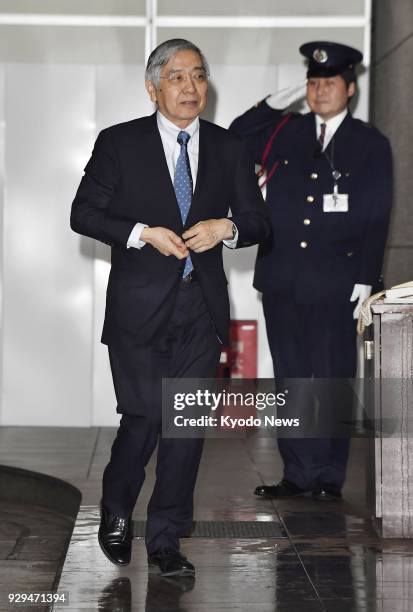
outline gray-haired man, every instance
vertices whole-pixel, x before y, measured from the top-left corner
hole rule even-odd
[[[267,237],[269,226],[251,161],[241,140],[219,127],[197,118],[206,106],[208,66],[199,49],[187,40],[175,39],[161,44],[149,57],[146,75],[146,89],[158,109],[154,115],[110,127],[100,133],[72,207],[71,226],[75,231],[110,244],[112,248],[112,264],[109,282],[102,342],[107,343],[121,422],[104,475],[99,542],[104,553],[114,563],[125,566],[131,558],[132,528],[131,516],[144,480],[146,465],[158,443],[158,451],[155,487],[147,509],[146,545],[150,567],[164,575],[194,574],[194,567],[179,551],[179,538],[188,533],[192,522],[193,492],[202,451],[202,439],[190,438],[181,439],[163,438],[161,434],[161,378],[210,378],[215,375],[222,343],[227,340],[229,309],[226,280],[222,264],[222,244],[235,248],[253,245]],[[230,206],[233,217],[227,218]]]

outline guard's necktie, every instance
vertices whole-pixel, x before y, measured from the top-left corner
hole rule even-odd
[[[176,196],[180,211],[183,224],[185,224],[192,200],[193,188],[193,184],[187,147],[190,136],[186,131],[180,131],[178,135],[177,140],[181,147],[175,170],[174,183],[174,187]],[[194,268],[189,254],[185,262],[183,277],[187,276]]]
[[[321,150],[323,150],[324,146],[324,142],[326,129],[326,123],[321,123],[320,126],[320,134],[318,139],[321,146]]]

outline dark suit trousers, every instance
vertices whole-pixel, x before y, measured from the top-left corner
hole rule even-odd
[[[103,505],[112,513],[127,517],[132,513],[145,477],[145,468],[158,443],[155,486],[147,510],[146,545],[149,553],[166,546],[179,550],[179,539],[191,529],[193,510],[193,493],[204,440],[197,438],[174,439],[162,437],[161,392],[162,378],[215,378],[221,347],[198,283],[185,284],[181,282],[173,313],[166,327],[149,347],[109,347],[110,360],[118,406],[117,410],[122,414],[120,425],[111,450],[111,457],[103,476]]]
[[[263,305],[268,339],[273,361],[276,378],[300,378],[308,380],[302,386],[311,386],[308,379],[353,378],[356,373],[357,358],[356,347],[356,322],[352,319],[353,303],[333,305],[325,304],[297,304],[293,299],[263,293]],[[340,490],[344,482],[349,450],[349,437],[317,438],[303,437],[298,439],[278,438],[278,446],[284,465],[284,478],[306,491],[318,486],[325,486]],[[328,381],[324,380],[319,382],[322,409],[327,412],[336,410],[337,402],[334,397],[334,382],[329,389]],[[346,403],[346,398],[341,397],[339,403]],[[351,418],[351,406],[347,407]],[[347,404],[352,402],[350,394]]]

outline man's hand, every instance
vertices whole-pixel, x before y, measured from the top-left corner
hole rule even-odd
[[[354,301],[358,300],[357,304],[353,312],[353,318],[357,320],[363,303],[370,295],[372,290],[372,286],[368,285],[359,284],[355,284],[353,290],[352,294],[350,298],[350,302],[354,302]]]
[[[142,231],[140,239],[146,243],[150,244],[162,254],[166,256],[173,255],[179,259],[185,259],[189,254],[188,249],[185,245],[184,241],[176,234],[171,230],[161,227],[145,227]]]
[[[269,96],[266,100],[267,104],[273,108],[277,109],[283,109],[287,108],[293,104],[305,98],[306,94],[307,82],[307,78],[298,84],[281,90]]]
[[[201,253],[214,247],[223,240],[228,240],[232,239],[232,221],[224,218],[222,219],[212,219],[199,222],[184,232],[183,237],[187,248],[197,253]]]

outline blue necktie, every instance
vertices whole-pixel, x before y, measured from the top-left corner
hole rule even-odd
[[[174,188],[182,219],[183,224],[185,224],[192,200],[193,186],[189,158],[187,149],[187,145],[191,135],[184,131],[180,131],[178,135],[177,140],[181,147],[180,153],[176,165],[174,180]],[[194,268],[189,254],[185,262],[183,277],[187,276]]]

